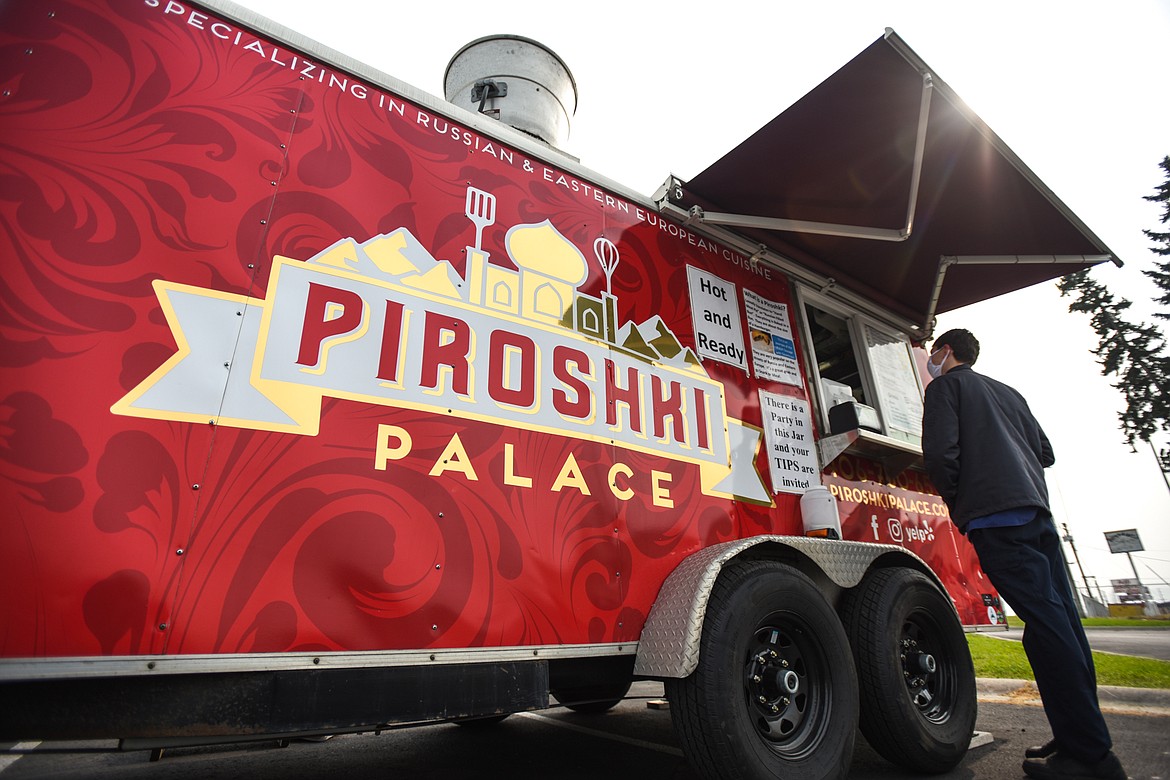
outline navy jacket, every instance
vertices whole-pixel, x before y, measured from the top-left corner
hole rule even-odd
[[[967,364],[960,364],[929,384],[925,390],[923,429],[923,450],[927,473],[950,509],[952,519],[962,532],[970,520],[1004,510],[1032,506],[1048,510],[1049,500],[1043,469],[1055,463],[1051,444],[1020,394],[1007,385],[975,372]]]

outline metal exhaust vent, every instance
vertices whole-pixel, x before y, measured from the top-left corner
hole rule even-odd
[[[462,47],[449,62],[444,77],[444,95],[447,102],[485,114],[559,149],[569,135],[571,118],[575,112],[577,100],[576,84],[570,71],[557,54],[535,40],[513,35],[493,35],[478,39]]]

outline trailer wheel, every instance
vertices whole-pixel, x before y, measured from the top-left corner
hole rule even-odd
[[[860,687],[860,729],[874,750],[893,763],[918,773],[943,773],[960,763],[972,738],[977,711],[975,676],[966,638],[948,597],[924,573],[904,568],[874,570],[845,597],[841,614],[851,641]]]
[[[572,711],[584,714],[600,714],[608,711],[621,702],[629,691],[632,683],[630,678],[621,681],[582,687],[564,688],[554,688],[549,691],[559,702]]]
[[[803,573],[776,561],[752,561],[726,566],[713,588],[705,615],[697,669],[688,677],[665,681],[675,730],[688,761],[706,778],[740,779],[796,778],[803,780],[845,777],[852,759],[858,714],[856,677],[847,639],[836,613],[816,586]]]

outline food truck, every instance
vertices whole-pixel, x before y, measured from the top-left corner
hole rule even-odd
[[[0,449],[0,739],[117,739],[124,750],[368,731],[409,723],[487,722],[553,705],[600,713],[620,702],[633,680],[663,680],[679,743],[704,777],[839,777],[847,774],[857,726],[885,757],[913,771],[943,772],[962,759],[974,728],[976,687],[963,632],[1003,623],[1000,601],[921,467],[922,360],[936,314],[1106,261],[1112,254],[892,30],[802,99],[690,181],[671,176],[649,197],[587,169],[560,148],[577,101],[571,71],[548,47],[511,35],[471,42],[450,61],[442,101],[223,0],[66,0],[0,5],[3,445]]]

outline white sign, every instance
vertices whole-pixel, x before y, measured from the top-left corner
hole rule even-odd
[[[884,333],[866,324],[864,328],[867,348],[873,370],[881,406],[887,427],[921,438],[923,407],[921,393],[916,377],[916,370],[911,360],[908,344],[903,339]]]
[[[701,357],[720,361],[746,370],[747,366],[736,286],[702,270],[688,266],[687,271],[696,342],[696,350]]]
[[[746,289],[744,295],[745,310],[750,333],[755,376],[796,386],[803,386],[797,359],[796,350],[787,305],[766,299]]]
[[[783,492],[802,494],[809,488],[821,484],[818,475],[819,467],[813,440],[809,404],[801,399],[760,390],[761,414],[764,425],[768,459],[774,494]]]

